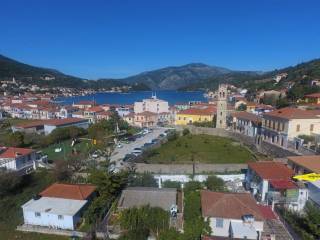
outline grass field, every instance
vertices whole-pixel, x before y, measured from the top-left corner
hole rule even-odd
[[[42,190],[47,186],[53,182],[51,175],[46,171],[41,171],[29,175],[27,179],[25,179],[25,185],[20,191],[11,194],[4,197],[0,197],[0,239],[8,240],[15,239],[38,240],[65,240],[70,238],[65,237],[49,235],[40,234],[36,233],[26,233],[20,232],[15,230],[16,227],[23,222],[22,212],[21,205],[30,200],[33,195],[40,192]]]
[[[49,147],[42,149],[41,149],[44,154],[48,155],[48,159],[51,160],[55,161],[56,160],[63,160],[67,159],[68,155],[70,155],[72,151],[71,142],[71,140],[67,140],[67,141],[62,142],[59,144],[54,144],[49,146]],[[73,148],[77,150],[77,151],[84,152],[88,150],[88,148],[91,144],[92,143],[88,140],[81,140],[79,144],[78,142]],[[62,148],[62,151],[57,153],[55,151],[56,148]]]
[[[169,141],[161,146],[160,148],[153,150],[145,160],[149,163],[166,163],[166,164],[199,162],[202,163],[244,163],[254,161],[255,157],[246,147],[242,146],[237,142],[232,141],[231,139],[214,136],[204,135],[190,135],[182,136],[175,140]]]

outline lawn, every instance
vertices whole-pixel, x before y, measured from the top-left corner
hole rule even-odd
[[[64,141],[58,144],[53,144],[48,147],[40,150],[45,154],[48,155],[48,159],[51,160],[55,161],[56,160],[65,160],[71,154],[72,150],[71,144],[71,140],[66,140],[68,141]],[[80,142],[74,145],[73,149],[76,149],[77,151],[84,152],[88,151],[89,147],[91,146],[91,142],[88,140],[80,140]],[[57,148],[62,148],[62,151],[60,152],[55,152],[56,147]]]
[[[22,223],[23,221],[21,205],[30,200],[33,195],[38,193],[42,190],[47,186],[53,182],[53,178],[51,176],[47,171],[43,170],[32,174],[26,177],[25,182],[25,186],[21,190],[11,194],[4,197],[0,197],[0,239],[17,239],[40,240],[54,240],[52,239],[61,240],[65,240],[70,238],[65,237],[49,235],[40,234],[36,233],[26,233],[15,230],[16,226]]]
[[[193,135],[189,134],[189,135],[178,137],[177,139],[169,141],[161,146],[161,147],[154,150],[146,157],[145,161],[149,163],[163,163],[167,164],[196,162],[201,163],[246,163],[252,161],[254,161],[255,157],[246,147],[239,145],[241,144],[228,138],[206,135]]]

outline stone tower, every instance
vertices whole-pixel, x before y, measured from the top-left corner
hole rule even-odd
[[[217,111],[216,128],[221,128],[225,129],[227,126],[226,122],[227,118],[227,86],[223,84],[221,84],[220,86],[219,84],[218,94]]]

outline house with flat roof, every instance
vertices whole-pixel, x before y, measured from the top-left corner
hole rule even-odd
[[[143,206],[148,205],[152,207],[159,207],[169,212],[172,205],[178,205],[177,200],[177,189],[171,188],[163,188],[141,187],[129,187],[122,191],[122,193],[118,205],[118,209],[126,209],[134,207],[139,207]]]
[[[78,200],[58,198],[46,197],[42,197],[38,199],[32,199],[23,205],[22,206],[24,220],[24,224],[40,226],[52,228],[74,230],[79,222],[81,218],[81,211],[87,203],[87,200]]]
[[[246,189],[250,190],[253,196],[259,201],[266,204],[271,205],[278,204],[289,208],[298,211],[302,210],[308,198],[308,193],[307,189],[303,186],[298,184],[291,179],[294,175],[293,170],[289,168],[284,164],[279,162],[267,161],[263,161],[259,162],[253,162],[248,164],[248,170],[246,174],[245,181]]]
[[[27,148],[7,147],[0,147],[0,168],[11,171],[17,171],[22,174],[24,174],[28,173],[34,169],[35,169],[35,162],[37,159],[36,151],[32,149]]]
[[[59,229],[75,230],[77,226],[80,222],[84,211],[92,199],[95,195],[96,187],[92,185],[84,184],[66,184],[54,183],[34,197],[22,206],[24,221],[24,225],[32,225],[45,227]]]
[[[201,190],[201,207],[202,215],[206,221],[208,220],[214,237],[224,237],[230,239],[261,239],[264,226],[264,218],[258,205],[253,197],[248,193],[234,193],[214,192],[206,190]]]

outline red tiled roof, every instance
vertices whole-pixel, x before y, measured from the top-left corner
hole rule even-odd
[[[32,149],[24,148],[8,147],[4,147],[0,149],[0,158],[15,158],[18,156],[16,155],[24,156],[28,155],[34,152],[34,150]]]
[[[248,163],[248,167],[251,169],[258,175],[263,179],[268,180],[289,180],[294,174],[293,170],[289,169],[286,165],[283,164],[278,162],[266,161],[262,161],[258,162],[254,162]]]
[[[271,186],[275,189],[280,190],[292,189],[296,189],[297,187],[297,185],[291,180],[270,180],[269,182]]]
[[[258,205],[258,207],[264,219],[269,220],[274,220],[278,219],[277,215],[273,212],[271,206]]]
[[[85,111],[94,112],[101,112],[105,110],[101,107],[99,106],[98,106],[94,106],[89,108]]]
[[[78,118],[65,118],[63,119],[55,119],[41,120],[37,120],[28,122],[15,125],[16,127],[23,128],[30,128],[43,125],[51,125],[56,126],[68,124],[74,123],[87,121],[86,119]]]
[[[201,190],[201,201],[202,215],[205,217],[214,217],[236,219],[242,219],[243,215],[252,214],[256,220],[264,220],[261,214],[257,204],[253,197],[248,193],[234,193],[214,192],[206,190]]]
[[[65,199],[85,200],[89,197],[90,197],[92,193],[96,190],[96,187],[92,185],[84,184],[65,184],[55,183],[50,186],[41,192],[39,195],[43,197],[66,198]]]
[[[244,111],[240,111],[236,112],[230,113],[232,114],[230,115],[236,118],[247,120],[258,123],[261,122],[261,117],[257,116],[257,115]]]
[[[98,115],[107,116],[111,116],[112,114],[112,112],[108,111],[103,111],[96,114]]]
[[[80,118],[65,118],[63,119],[55,119],[45,120],[44,124],[46,125],[57,126],[68,124],[76,123],[80,122],[84,122],[88,120]]]
[[[191,108],[184,110],[179,111],[177,114],[186,115],[203,115],[207,116],[210,115],[214,115],[216,112],[216,108],[213,106],[209,107],[203,108]]]
[[[305,97],[310,98],[320,98],[320,93],[312,93],[314,94],[309,94],[305,95]]]
[[[292,162],[309,170],[310,172],[315,173],[320,173],[320,155],[310,155],[306,156],[294,156],[288,157],[288,160]]]
[[[292,119],[312,119],[319,118],[320,113],[310,110],[304,110],[296,108],[286,107],[288,108],[284,108],[272,111],[264,114],[264,116],[268,116],[280,118],[289,120]]]

